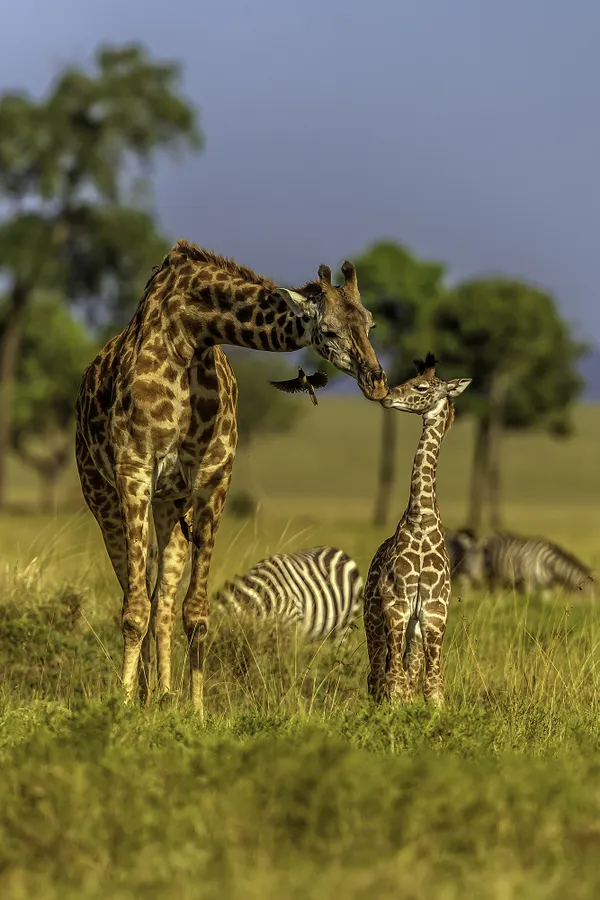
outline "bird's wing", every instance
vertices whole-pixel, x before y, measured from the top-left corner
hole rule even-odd
[[[282,381],[270,381],[270,384],[279,390],[289,393],[302,392],[303,388],[298,378]]]
[[[322,388],[326,386],[329,379],[325,372],[319,370],[313,374],[307,377],[311,385],[315,388]]]

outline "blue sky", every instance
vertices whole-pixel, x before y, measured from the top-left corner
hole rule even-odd
[[[184,66],[184,92],[198,106],[207,146],[199,158],[157,166],[154,197],[161,225],[174,238],[183,236],[235,258],[278,280],[298,283],[314,276],[321,261],[333,266],[381,236],[399,239],[419,254],[446,261],[451,280],[491,270],[526,277],[552,290],[581,335],[600,342],[600,304],[597,297],[596,243],[600,234],[600,53],[600,5],[592,0],[402,0],[319,0],[253,0],[159,3],[154,0],[19,0],[4,17],[0,38],[0,90],[22,87],[41,93],[61,64],[89,60],[98,42],[142,41],[156,56],[179,59]]]

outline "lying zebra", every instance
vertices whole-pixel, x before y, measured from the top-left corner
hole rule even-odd
[[[261,560],[242,576],[236,576],[221,587],[214,596],[215,605],[229,607],[239,614],[251,612],[259,617],[297,622],[300,631],[309,640],[340,636],[358,614],[363,594],[363,582],[356,564],[346,553],[337,548],[321,546],[287,554],[277,554]]]
[[[461,531],[446,533],[446,539],[453,575],[472,586],[485,582],[491,591],[499,587],[510,587],[518,591],[545,590],[560,588],[570,591],[581,590],[590,595],[595,595],[593,571],[574,556],[555,544],[541,537],[525,537],[507,532],[502,532],[478,541],[467,529]]]

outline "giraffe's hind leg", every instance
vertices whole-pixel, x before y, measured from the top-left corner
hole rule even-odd
[[[444,690],[441,672],[441,660],[442,646],[445,633],[447,617],[447,607],[450,591],[448,585],[434,591],[431,586],[421,584],[421,607],[420,622],[425,663],[425,672],[423,686],[425,700],[429,701],[438,707],[444,705]]]
[[[76,459],[84,500],[99,525],[107,553],[123,593],[123,605],[127,589],[127,562],[125,536],[118,497],[115,487],[105,480],[95,467],[85,443],[78,432],[76,438]]]
[[[100,527],[106,549],[123,592],[122,625],[124,640],[123,674],[122,680],[127,699],[131,699],[135,683],[142,646],[148,627],[150,608],[146,571],[149,505],[145,500],[150,494],[150,485],[130,477],[121,486],[121,496],[116,487],[107,482],[96,468],[86,445],[78,431],[76,437],[76,460],[85,501]],[[128,522],[123,509],[132,504],[137,504],[137,516]],[[132,548],[128,559],[127,547]]]
[[[210,566],[215,538],[226,498],[231,476],[233,455],[222,464],[211,471],[204,470],[204,482],[194,495],[193,504],[193,529],[192,560],[190,581],[182,607],[184,629],[187,637],[190,668],[191,699],[194,707],[202,714],[203,710],[203,674],[205,643],[208,632],[210,613],[210,606],[207,591]]]
[[[406,648],[404,654],[403,664],[407,676],[409,692],[411,698],[415,694],[420,676],[423,668],[424,656],[421,628],[418,619],[411,617],[408,624],[406,639]]]
[[[363,616],[369,662],[369,673],[367,679],[367,685],[368,695],[378,703],[381,699],[386,670],[387,648],[385,625],[382,608],[381,597],[376,585],[371,585],[368,579],[364,595]]]
[[[138,677],[140,701],[144,704],[148,702],[151,692],[152,671],[151,666],[151,628],[148,628],[142,642],[140,658],[138,665]],[[148,555],[146,569],[146,586],[148,595],[152,598],[150,607],[154,606],[157,586],[157,576],[158,554],[156,534],[149,530]],[[151,613],[151,625],[152,623],[152,611]]]
[[[383,696],[392,702],[405,701],[410,698],[410,686],[408,677],[404,667],[404,658],[408,625],[410,618],[410,601],[403,597],[399,598],[397,589],[388,592],[388,596],[383,595],[383,611],[386,625],[387,643],[387,669],[384,683]]]

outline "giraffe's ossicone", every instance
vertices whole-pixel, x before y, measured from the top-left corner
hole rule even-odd
[[[227,344],[282,353],[309,346],[341,370],[353,376],[366,397],[379,401],[387,392],[386,379],[368,338],[373,316],[361,304],[354,265],[343,265],[344,284],[333,285],[329,268],[321,265],[317,279],[297,289],[282,288],[244,266],[180,240],[149,280],[141,302],[127,327],[107,343],[84,373],[77,401],[76,457],[84,498],[101,528],[107,550],[123,592],[122,626],[124,635],[123,686],[128,699],[133,693],[139,664],[141,698],[149,696],[150,626],[156,642],[159,690],[167,694],[171,689],[171,636],[176,596],[188,560],[190,576],[182,609],[190,662],[192,700],[198,710],[203,706],[203,655],[209,620],[207,585],[214,541],[229,486],[237,442],[235,375],[220,345]],[[156,578],[150,578],[149,555],[156,560]],[[189,546],[186,530],[193,536]]]
[[[413,463],[409,503],[393,535],[380,545],[370,565],[364,592],[364,619],[370,667],[367,691],[376,700],[406,700],[413,696],[425,659],[424,697],[438,705],[443,704],[443,685],[440,666],[441,654],[451,590],[450,567],[436,495],[437,465],[441,443],[452,422],[454,414],[452,400],[467,388],[472,379],[441,380],[435,376],[435,359],[429,353],[425,361],[415,361],[417,375],[390,390],[382,405],[386,408],[415,413],[423,417],[422,431]]]

